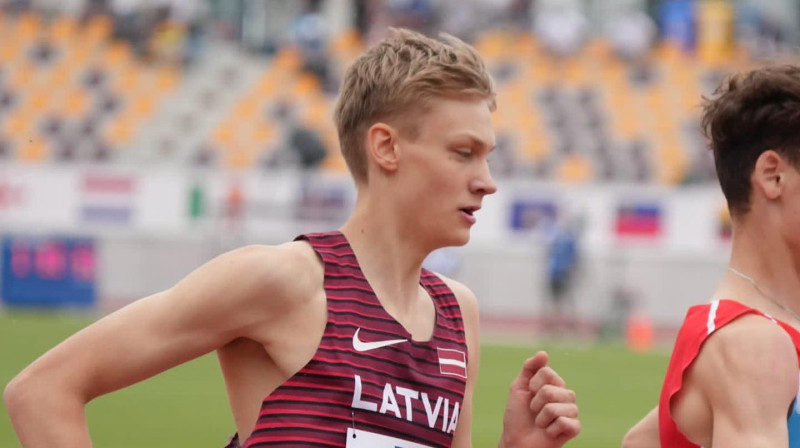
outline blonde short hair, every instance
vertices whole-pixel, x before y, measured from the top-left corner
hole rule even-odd
[[[481,57],[473,47],[452,36],[443,35],[440,41],[412,31],[403,29],[391,29],[389,37],[378,43],[357,59],[347,71],[343,81],[334,116],[337,127],[342,153],[352,175],[357,182],[367,182],[367,159],[363,141],[367,129],[376,122],[403,116],[417,117],[430,100],[438,98],[466,98],[473,97],[487,100],[491,111],[495,110],[495,92],[494,83]],[[412,125],[408,130],[414,139],[416,127]]]

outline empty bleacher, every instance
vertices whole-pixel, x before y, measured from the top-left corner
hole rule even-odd
[[[127,42],[112,39],[112,21],[101,15],[82,23],[67,15],[47,19],[32,12],[16,16],[0,16],[0,160],[14,160],[26,163],[71,163],[80,162],[195,165],[231,169],[251,169],[269,165],[272,155],[286,146],[286,129],[295,121],[316,132],[329,150],[321,169],[339,172],[345,170],[331,116],[335,97],[316,77],[302,70],[298,50],[285,46],[270,57],[252,55],[225,43],[210,43],[197,63],[187,70],[175,61],[147,61],[138,56]],[[550,56],[530,33],[491,31],[481,34],[475,43],[495,76],[498,87],[498,108],[494,118],[504,163],[499,174],[505,176],[530,176],[573,183],[625,181],[673,185],[711,176],[698,123],[699,101],[725,73],[753,66],[745,53],[724,62],[706,63],[662,41],[643,63],[631,64],[617,58],[606,41],[596,37],[577,54],[564,59]],[[336,78],[364,47],[356,32],[346,31],[329,41],[329,55]]]

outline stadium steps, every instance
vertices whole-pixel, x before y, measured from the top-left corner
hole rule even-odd
[[[253,84],[266,63],[244,54],[233,45],[221,43],[208,46],[194,66],[186,71],[182,82],[170,96],[163,101],[160,106],[142,127],[132,143],[138,150],[131,155],[135,162],[140,163],[166,162],[184,166],[191,163],[196,152],[210,141],[212,132],[220,121],[222,121],[241,94]]]

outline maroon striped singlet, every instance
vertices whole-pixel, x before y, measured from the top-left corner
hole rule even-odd
[[[432,338],[426,342],[413,341],[409,332],[385,311],[365,277],[348,242],[342,232],[334,232],[303,235],[297,238],[307,240],[324,262],[324,286],[327,297],[327,324],[318,349],[309,363],[264,399],[255,429],[243,444],[245,448],[268,446],[346,447],[352,435],[362,444],[350,446],[449,447],[457,424],[465,389],[467,373],[467,347],[460,308],[452,291],[437,275],[423,269],[421,273],[421,285],[432,298],[436,311],[436,323]]]

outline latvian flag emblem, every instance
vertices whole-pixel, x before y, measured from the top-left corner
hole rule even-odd
[[[460,376],[458,377],[467,378],[467,369],[466,356],[465,352],[458,350],[437,348],[440,368],[440,373],[447,375]]]

